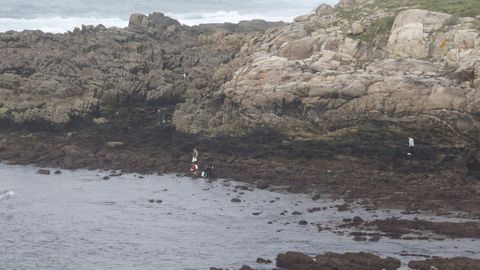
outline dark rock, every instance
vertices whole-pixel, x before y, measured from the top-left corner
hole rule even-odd
[[[63,173],[59,170],[57,170],[53,173],[57,175],[58,175]]]
[[[148,200],[150,203],[154,203],[156,201],[154,199],[150,199]]]
[[[462,257],[458,257],[456,258],[450,258],[446,259],[442,258],[436,258],[430,259],[423,261],[409,261],[408,267],[415,270],[430,270],[434,269],[439,270],[476,270],[480,269],[480,260]]]
[[[111,178],[109,176],[105,176],[104,175],[103,180],[109,180]]]
[[[401,265],[400,261],[390,257],[383,259],[375,255],[364,253],[347,253],[343,254],[327,253],[323,255],[319,255],[313,258],[302,253],[294,252],[288,252],[285,254],[279,254],[277,257],[277,267],[290,270],[332,270],[336,269],[347,270],[378,270],[382,269],[391,270],[397,270]]]
[[[352,221],[353,221],[354,224],[359,224],[363,223],[364,220],[360,217],[359,216],[355,216]]]
[[[254,270],[254,269],[247,265],[243,265],[239,270]]]
[[[233,198],[232,197],[231,202],[238,203],[242,202],[241,201],[241,199],[239,198]]]
[[[160,200],[157,200],[154,202],[158,203],[162,203],[164,201]]]
[[[306,225],[309,223],[305,220],[300,220],[299,223],[299,225]]]
[[[288,252],[285,254],[279,254],[277,257],[276,262],[276,266],[282,268],[284,268],[290,270],[313,270],[315,265],[314,259],[313,258],[302,253],[296,252]]]
[[[363,241],[367,241],[367,238],[365,237],[360,236],[356,236],[352,239],[355,241],[359,242]]]
[[[259,189],[265,189],[269,188],[270,184],[269,182],[265,181],[259,181],[256,183],[256,187]]]
[[[339,212],[343,212],[351,210],[350,207],[350,205],[346,203],[345,203],[341,205],[336,205],[335,207],[337,208]]]
[[[312,213],[319,211],[322,211],[322,207],[315,207],[313,208],[307,209],[307,212]]]
[[[273,262],[269,259],[265,259],[258,257],[260,258],[257,258],[256,262],[262,264],[269,264]]]
[[[381,237],[379,236],[374,236],[368,240],[372,242],[377,242],[381,240]]]
[[[303,213],[298,211],[294,211],[293,213],[292,211],[292,215],[302,215]]]
[[[46,169],[39,169],[38,171],[37,169],[37,174],[49,175],[51,174],[50,170]]]

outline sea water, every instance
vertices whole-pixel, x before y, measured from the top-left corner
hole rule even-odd
[[[130,14],[135,13],[148,14],[154,12],[161,12],[187,25],[194,25],[204,23],[218,23],[229,22],[236,23],[242,20],[263,19],[271,21],[281,21],[290,22],[297,16],[310,13],[321,3],[337,4],[339,0],[299,0],[295,1],[285,0],[245,0],[241,1],[231,0],[178,0],[174,1],[126,0],[83,0],[77,1],[55,0],[44,1],[32,0],[0,0],[0,32],[11,30],[20,31],[26,29],[34,30],[38,29],[43,31],[57,33],[66,32],[82,25],[93,25],[102,24],[106,26],[127,27]]]
[[[460,221],[443,217],[415,216],[403,216],[397,211],[385,211],[369,212],[358,206],[347,212],[338,212],[334,206],[344,202],[325,199],[313,201],[308,194],[291,194],[281,191],[256,190],[244,184],[226,180],[209,181],[171,175],[146,175],[126,174],[104,180],[111,172],[81,170],[73,171],[64,171],[60,174],[42,175],[36,173],[37,167],[0,165],[0,269],[30,269],[88,270],[95,269],[208,269],[213,266],[237,269],[245,263],[260,269],[272,269],[274,265],[264,266],[254,264],[257,257],[274,260],[277,254],[289,251],[305,252],[312,255],[327,252],[369,252],[382,256],[391,256],[401,259],[405,265],[411,259],[423,259],[416,257],[402,257],[403,253],[446,257],[461,256],[480,258],[480,242],[470,239],[435,241],[421,241],[382,239],[378,242],[355,242],[348,234],[340,236],[330,231],[318,231],[316,224],[333,227],[342,223],[342,219],[360,216],[366,220],[391,217]],[[307,213],[307,209],[314,207],[328,207],[325,211]],[[302,226],[297,223],[303,219],[313,224]],[[240,198],[242,202],[232,203],[231,198]],[[292,215],[292,211],[300,211],[301,215]]]

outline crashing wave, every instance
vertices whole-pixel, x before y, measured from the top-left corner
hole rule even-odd
[[[48,17],[44,18],[21,19],[13,18],[0,18],[0,32],[4,32],[12,30],[16,31],[29,30],[40,30],[44,32],[57,33],[62,33],[73,30],[75,27],[79,27],[82,25],[95,25],[102,24],[107,27],[125,27],[128,25],[128,21],[123,20],[119,18],[105,18],[83,17],[69,17],[65,18],[61,17]]]
[[[0,193],[0,200],[9,199],[10,197],[15,195],[15,193],[13,191],[5,190],[1,192]]]

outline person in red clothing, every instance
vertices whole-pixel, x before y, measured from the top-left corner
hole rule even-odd
[[[198,173],[198,165],[195,163],[193,163],[190,169],[190,173],[191,172],[195,175],[199,174]]]

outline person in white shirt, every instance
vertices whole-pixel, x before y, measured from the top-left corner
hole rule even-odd
[[[409,137],[408,140],[409,150],[407,154],[408,156],[412,156],[415,152],[415,143],[413,138]]]
[[[194,148],[192,156],[192,163],[196,163],[198,159],[198,152],[196,148]]]

